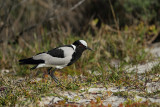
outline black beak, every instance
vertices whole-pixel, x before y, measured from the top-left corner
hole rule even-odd
[[[87,47],[85,48],[87,49],[93,51],[91,48]]]

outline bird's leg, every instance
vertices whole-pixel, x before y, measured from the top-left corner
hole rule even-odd
[[[53,68],[52,67],[48,69],[48,73],[52,78],[58,85],[62,85],[55,76],[54,73],[57,69],[56,68],[51,72],[49,71]]]
[[[52,67],[50,67],[47,72],[48,72],[49,76],[50,74],[50,69],[51,71]]]

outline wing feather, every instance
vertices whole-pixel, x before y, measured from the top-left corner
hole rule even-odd
[[[64,53],[62,49],[59,48],[55,48],[51,50],[46,53],[50,55],[51,55],[51,56],[60,58],[64,58]]]

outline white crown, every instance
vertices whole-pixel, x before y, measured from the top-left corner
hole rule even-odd
[[[87,45],[86,41],[82,40],[79,40],[83,45],[87,47]]]

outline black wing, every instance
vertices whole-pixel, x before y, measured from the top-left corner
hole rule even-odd
[[[70,47],[74,49],[72,45],[63,45],[65,46],[58,47],[51,50],[46,53],[50,55],[51,55],[51,56],[60,58],[64,58],[64,50],[60,49],[62,47]]]
[[[64,58],[64,54],[63,50],[58,47],[59,48],[55,48],[47,52],[47,54],[51,55],[51,56],[60,58]]]
[[[26,58],[28,59],[23,59],[19,60],[19,64],[21,65],[26,64],[37,64],[44,63],[44,60],[35,60],[32,58]]]

